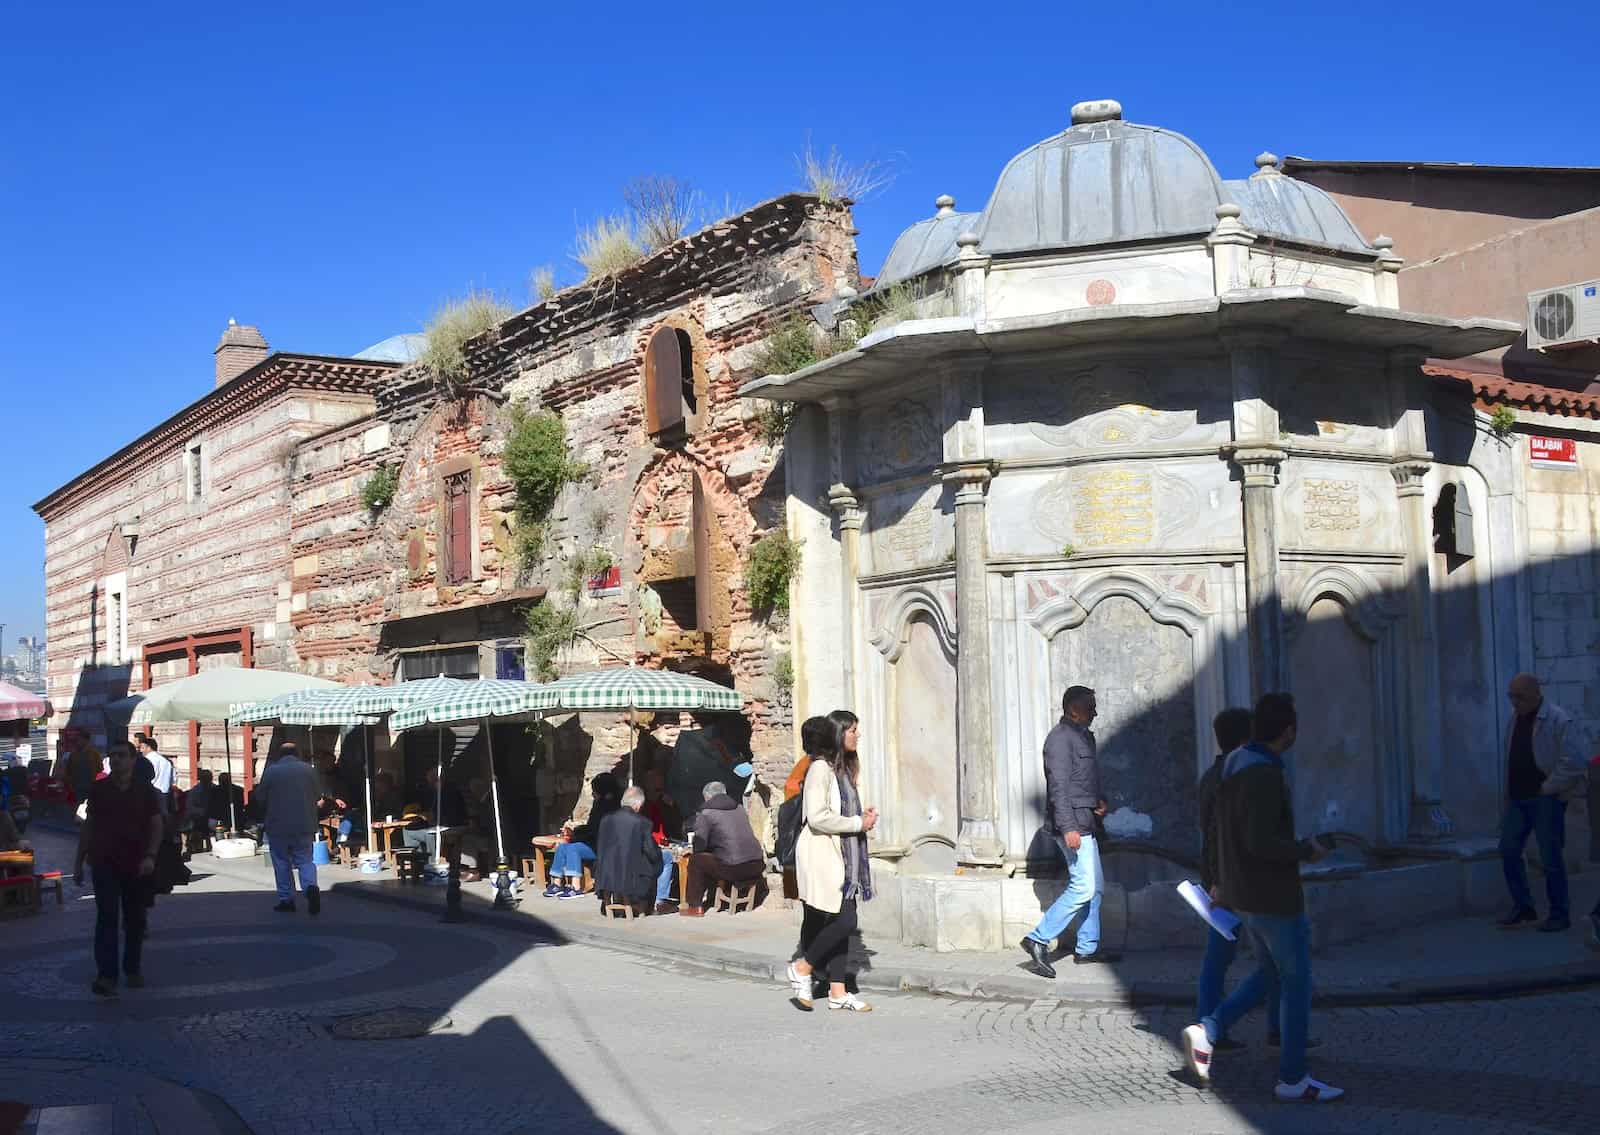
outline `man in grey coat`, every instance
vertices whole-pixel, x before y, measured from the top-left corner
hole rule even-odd
[[[274,910],[280,912],[294,912],[294,873],[298,872],[300,887],[304,892],[309,912],[314,916],[320,912],[320,895],[311,847],[318,831],[317,804],[321,791],[320,779],[315,768],[301,758],[293,744],[285,742],[278,757],[267,766],[255,790],[255,803],[263,817],[276,879],[278,902]]]
[[[1089,728],[1097,714],[1095,691],[1083,686],[1071,686],[1063,694],[1063,717],[1047,736],[1043,751],[1048,832],[1069,870],[1069,884],[1021,944],[1037,973],[1054,979],[1056,972],[1049,960],[1050,943],[1060,936],[1080,911],[1087,911],[1076,935],[1075,964],[1090,964],[1116,960],[1100,948],[1100,908],[1103,889],[1103,878],[1096,832],[1098,819],[1106,813],[1106,804],[1101,794],[1095,736]]]

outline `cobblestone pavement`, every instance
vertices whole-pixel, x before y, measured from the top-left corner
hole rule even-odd
[[[1091,1010],[1045,999],[1031,1004],[962,1002],[919,995],[879,995],[873,1015],[794,1011],[779,987],[575,945],[551,945],[475,926],[446,926],[417,913],[330,897],[319,920],[272,913],[270,894],[215,875],[157,903],[145,968],[150,987],[105,1004],[87,995],[92,902],[69,886],[67,910],[0,925],[0,1060],[33,1062],[50,1075],[9,1079],[7,1093],[35,1091],[36,1103],[98,1102],[117,1097],[116,1080],[156,1077],[216,1093],[260,1135],[328,1129],[355,1133],[645,1132],[662,1135],[732,1131],[882,1135],[983,1131],[1206,1132],[1592,1132],[1600,1103],[1600,990],[1477,1003],[1317,1012],[1314,1070],[1351,1091],[1347,1100],[1314,1108],[1270,1103],[1275,1064],[1255,1018],[1240,1031],[1249,1048],[1219,1056],[1215,1090],[1201,1093],[1183,1080],[1173,1039],[1184,1021],[1180,1011]],[[398,1006],[444,1014],[447,1026],[410,1040],[334,1040],[328,1026],[344,1016]]]

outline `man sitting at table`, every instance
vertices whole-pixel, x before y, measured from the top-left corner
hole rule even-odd
[[[594,871],[596,889],[603,897],[609,893],[637,906],[649,904],[662,868],[663,855],[652,834],[650,821],[639,812],[646,795],[638,786],[632,786],[622,793],[619,807],[603,817],[598,826],[597,858]]]
[[[0,810],[0,852],[9,851],[31,851],[31,845],[22,839],[18,827],[9,811],[11,801],[7,800],[7,810]],[[10,799],[26,801],[27,797],[17,796]]]
[[[657,882],[655,914],[668,914],[677,912],[678,904],[671,900],[672,881],[676,873],[677,854],[670,846],[671,842],[682,837],[682,825],[672,801],[665,793],[664,776],[658,771],[652,771],[647,778],[645,788],[645,802],[640,812],[651,824],[653,841],[661,848],[663,860]]]
[[[680,915],[702,917],[718,883],[742,883],[761,879],[765,866],[765,857],[745,811],[728,794],[722,781],[713,781],[703,788],[704,804],[695,822],[692,841],[694,850],[689,859],[687,889]]]
[[[588,821],[569,831],[567,840],[556,847],[551,862],[548,884],[544,893],[546,897],[570,898],[580,894],[583,864],[595,860],[599,825],[606,815],[620,808],[621,785],[611,773],[600,773],[591,781],[592,803]]]

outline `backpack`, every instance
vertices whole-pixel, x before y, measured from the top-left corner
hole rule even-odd
[[[799,833],[804,825],[803,792],[783,803],[778,810],[777,819],[776,857],[781,867],[792,868],[796,865],[796,851]]]

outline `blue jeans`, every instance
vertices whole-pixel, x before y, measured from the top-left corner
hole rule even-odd
[[[142,944],[146,927],[147,909],[144,899],[151,883],[135,874],[124,874],[100,867],[92,867],[92,881],[96,903],[96,918],[94,952],[99,977],[114,982],[118,975],[119,919],[125,944],[122,955],[122,972],[133,976],[141,972]]]
[[[1503,820],[1500,845],[1506,882],[1514,903],[1520,908],[1533,909],[1534,904],[1522,851],[1530,834],[1535,837],[1545,873],[1550,918],[1565,920],[1569,917],[1569,896],[1567,875],[1563,857],[1565,803],[1555,796],[1541,795],[1530,799],[1512,801]]]
[[[1069,873],[1068,886],[1044,914],[1040,922],[1028,936],[1034,940],[1048,945],[1062,934],[1079,911],[1087,908],[1087,913],[1078,929],[1075,952],[1080,955],[1091,955],[1098,949],[1100,940],[1100,910],[1104,882],[1096,838],[1091,835],[1082,835],[1079,850],[1073,851],[1068,849],[1063,838],[1058,835],[1054,838],[1057,849],[1066,861]]]
[[[550,880],[563,877],[573,879],[581,877],[583,864],[595,860],[596,854],[590,846],[584,843],[574,841],[560,844],[554,850],[549,871]]]
[[[1208,928],[1206,948],[1199,979],[1195,1019],[1199,1021],[1213,1015],[1223,1001],[1226,975],[1237,953],[1238,943],[1228,939],[1213,929]],[[1280,999],[1277,990],[1266,987],[1267,977],[1259,967],[1251,973],[1238,987],[1239,991],[1253,1003],[1266,994],[1268,1001],[1268,1030],[1270,1036],[1280,1033]]]
[[[275,836],[269,832],[267,837],[275,878],[278,899],[282,902],[292,902],[295,894],[295,881],[294,872],[298,872],[300,887],[302,891],[317,887],[317,874],[312,855],[313,836]]]
[[[662,868],[657,881],[656,898],[657,903],[665,902],[670,899],[671,888],[676,872],[676,861],[673,853],[665,848],[662,848]]]
[[[1280,994],[1281,1038],[1279,1081],[1294,1084],[1306,1075],[1305,1046],[1308,1028],[1311,997],[1309,922],[1305,915],[1283,916],[1238,912],[1243,930],[1250,934],[1259,965],[1258,972],[1244,982],[1212,1013],[1201,1020],[1211,1044],[1228,1034],[1231,1027],[1259,1002],[1265,990],[1276,985]]]

